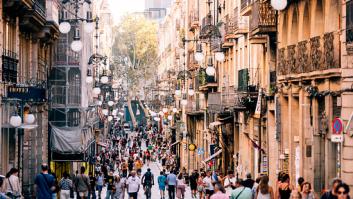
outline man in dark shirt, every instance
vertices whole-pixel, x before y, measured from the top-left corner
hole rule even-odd
[[[246,176],[246,181],[245,179],[242,183],[244,187],[248,187],[248,188],[252,189],[255,181],[252,179],[251,173],[247,173]]]
[[[52,190],[55,184],[55,180],[53,176],[52,175],[48,173],[48,169],[49,169],[47,164],[42,164],[41,166],[42,172],[36,176],[35,180],[36,192],[36,198],[39,199],[45,199],[52,198],[53,190]]]
[[[341,181],[343,180],[336,178],[334,179],[333,179],[331,184],[332,188],[332,189],[327,191],[322,195],[320,199],[336,199],[337,197],[337,193],[336,195],[335,190],[337,186],[338,185],[343,182]]]
[[[197,171],[198,170],[194,170],[194,171],[190,177],[190,186],[192,193],[192,197],[194,198],[198,198],[196,197],[197,193],[197,182],[199,175]]]
[[[107,176],[105,181],[107,184],[108,185],[107,188],[106,198],[110,198],[111,197],[113,198],[114,193],[113,192],[113,188],[115,188],[114,185],[114,179],[113,172],[109,172],[109,175]]]
[[[93,175],[92,172],[89,172],[90,188],[88,195],[88,197],[89,199],[92,195],[92,199],[95,199],[96,197],[95,189],[96,185],[96,179]]]

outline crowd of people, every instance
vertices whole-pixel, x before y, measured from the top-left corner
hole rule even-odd
[[[232,170],[225,175],[215,169],[211,170],[204,169],[196,170],[189,174],[185,167],[180,170],[178,157],[170,151],[170,140],[164,138],[163,133],[153,126],[141,127],[129,133],[117,125],[108,136],[109,144],[96,154],[94,172],[87,172],[83,165],[74,175],[64,172],[59,180],[50,171],[48,164],[41,165],[42,172],[35,177],[35,197],[41,199],[58,198],[62,199],[79,198],[102,198],[102,194],[107,199],[137,199],[141,188],[147,199],[157,195],[162,199],[187,199],[191,198],[206,199],[313,199],[318,196],[313,192],[311,184],[303,178],[298,178],[297,187],[291,184],[290,176],[283,172],[279,172],[277,182],[270,183],[268,175],[261,175],[254,180],[249,172],[244,179],[238,178]],[[22,198],[18,169],[13,168],[4,176],[0,176],[0,199],[17,198]],[[339,179],[333,179],[331,189],[321,194],[321,199],[349,199],[349,186]],[[151,163],[160,165],[160,172],[154,175],[150,168]],[[150,191],[155,182],[158,187],[159,193]],[[143,173],[144,164],[147,171]],[[186,189],[190,189],[190,193],[186,193]]]

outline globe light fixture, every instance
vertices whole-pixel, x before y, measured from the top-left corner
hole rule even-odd
[[[28,114],[26,114],[24,118],[24,122],[27,124],[33,124],[35,122],[35,118],[34,114],[30,113]]]
[[[112,111],[112,115],[116,116],[117,114],[117,110],[115,109],[113,110]]]
[[[215,74],[215,68],[212,66],[208,66],[206,69],[206,74],[209,76],[214,76]]]
[[[280,11],[285,9],[287,5],[288,1],[287,3],[287,0],[271,0],[271,6],[276,10]]]
[[[181,101],[181,105],[186,106],[187,104],[188,103],[186,99],[182,99]]]
[[[87,33],[91,33],[93,32],[95,28],[95,23],[94,25],[92,17],[92,13],[91,11],[87,11],[86,22],[84,24],[84,31]]]
[[[93,88],[93,92],[95,95],[99,95],[101,92],[101,91],[100,87],[97,86]]]
[[[188,91],[188,94],[189,96],[193,96],[195,92],[194,91],[192,84],[191,83]]]
[[[66,34],[70,31],[71,27],[70,23],[65,21],[64,21],[60,23],[59,26],[59,31],[64,34]]]
[[[223,52],[219,51],[215,53],[215,57],[216,61],[221,62],[223,62],[225,60],[225,56]]]
[[[97,103],[98,106],[101,106],[103,102],[100,100],[98,100]]]
[[[161,110],[159,113],[160,116],[163,116],[164,114]]]
[[[91,69],[89,69],[87,70],[86,83],[92,83],[93,82],[93,78]]]
[[[100,80],[101,82],[101,83],[105,84],[108,83],[109,79],[107,75],[103,75]]]
[[[175,90],[175,95],[177,96],[181,96],[181,90]]]
[[[110,116],[108,116],[108,121],[112,121],[113,120],[113,116],[108,115]]]
[[[154,120],[158,122],[160,121],[160,118],[158,117],[154,117]]]
[[[168,112],[168,108],[164,108],[162,109],[163,113],[167,113]]]
[[[173,108],[172,110],[175,114],[178,110],[177,108]]]
[[[108,100],[108,106],[110,106],[110,107],[114,105],[114,102],[110,100],[109,102]]]
[[[201,44],[197,44],[196,51],[195,55],[194,56],[196,61],[200,62],[203,61],[204,57],[204,54],[202,52],[202,46]]]
[[[106,109],[102,109],[102,113],[107,116],[109,114],[109,110],[105,108]]]
[[[18,115],[14,115],[10,117],[10,121],[9,121],[11,125],[11,126],[16,127],[17,127],[21,126],[22,122],[22,118]]]
[[[70,46],[71,46],[71,48],[74,52],[78,52],[82,50],[83,45],[81,41],[80,40],[80,35],[79,28],[76,28],[75,31],[73,41]]]
[[[173,118],[173,117],[174,116],[170,115],[167,117],[170,122]]]

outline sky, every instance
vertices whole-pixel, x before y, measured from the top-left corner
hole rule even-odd
[[[121,17],[126,14],[128,13],[135,12],[143,11],[144,9],[144,0],[109,0],[109,2],[111,9],[112,14],[114,18],[115,23],[118,23]]]

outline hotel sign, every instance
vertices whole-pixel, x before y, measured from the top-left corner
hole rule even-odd
[[[8,88],[7,97],[10,98],[14,98],[19,99],[25,101],[41,102],[45,102],[47,99],[46,94],[46,90],[43,88],[27,86],[9,86]]]

